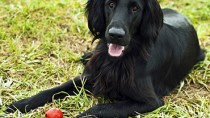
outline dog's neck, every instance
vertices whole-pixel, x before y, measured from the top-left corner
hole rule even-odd
[[[95,82],[94,83],[93,94],[96,96],[106,96],[110,98],[117,99],[119,99],[119,96],[124,96],[125,91],[122,91],[124,87],[129,86],[129,84],[135,84],[134,79],[136,58],[134,58],[136,55],[129,54],[119,58],[120,59],[115,59],[111,58],[107,52],[107,48],[105,44],[102,43],[97,46],[95,51],[93,55],[87,64],[85,68],[89,75],[90,75],[88,79],[90,79]]]

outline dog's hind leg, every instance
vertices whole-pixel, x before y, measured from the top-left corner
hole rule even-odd
[[[92,56],[94,54],[91,52],[85,52],[83,56],[82,56],[80,60],[83,64],[83,65],[87,65],[86,64]]]

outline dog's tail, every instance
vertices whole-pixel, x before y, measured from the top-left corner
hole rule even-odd
[[[197,59],[198,62],[203,61],[205,58],[206,50],[202,49],[200,49],[200,53]]]

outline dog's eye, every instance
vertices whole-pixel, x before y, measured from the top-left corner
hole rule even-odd
[[[115,7],[115,3],[112,1],[111,0],[108,4],[108,5],[110,8],[114,8]]]
[[[131,6],[131,11],[134,12],[138,11],[139,10],[139,6],[135,5]]]

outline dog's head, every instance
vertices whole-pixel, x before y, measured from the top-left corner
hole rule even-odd
[[[108,47],[108,52],[110,56],[114,57],[118,57],[122,56],[124,51],[126,51],[132,41],[137,36],[141,38],[134,40],[139,40],[138,42],[143,43],[140,45],[148,46],[157,39],[159,31],[162,26],[163,22],[163,16],[162,11],[159,4],[156,0],[88,0],[86,8],[87,12],[88,20],[88,25],[90,30],[94,36],[94,40],[100,38],[105,39]]]

